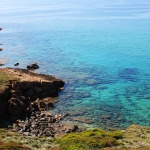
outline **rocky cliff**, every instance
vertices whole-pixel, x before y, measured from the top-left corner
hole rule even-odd
[[[0,90],[0,118],[2,118],[5,116],[9,116],[9,117],[13,116],[27,115],[34,111],[45,110],[49,108],[47,107],[52,107],[53,103],[51,96],[52,97],[57,97],[58,95],[59,90],[64,87],[64,81],[63,81],[52,76],[41,74],[37,74],[29,71],[25,69],[21,69],[3,68],[5,69],[0,69],[0,74],[4,76],[9,76],[8,81],[4,81],[6,82],[4,83],[1,81]],[[0,79],[0,80],[3,80],[4,79]],[[44,99],[47,98],[46,100]]]

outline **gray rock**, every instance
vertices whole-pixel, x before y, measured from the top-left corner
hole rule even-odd
[[[23,135],[28,136],[31,134],[28,132],[24,132]]]

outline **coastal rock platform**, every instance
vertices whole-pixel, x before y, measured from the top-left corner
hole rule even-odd
[[[52,76],[41,74],[37,74],[24,69],[19,69],[3,68],[5,69],[0,69],[0,72],[3,77],[1,80],[3,79],[7,80],[2,84],[1,82],[0,100],[1,104],[0,113],[0,117],[4,117],[4,114],[8,114],[10,116],[18,116],[27,112],[37,111],[46,109],[46,103],[47,101],[47,106],[52,106],[52,102],[51,98],[45,102],[43,99],[47,97],[57,97],[58,95],[59,90],[64,86],[64,81],[63,81]]]
[[[74,132],[79,130],[77,126],[67,127],[58,123],[60,120],[66,116],[64,115],[53,115],[48,112],[53,106],[53,104],[57,99],[59,91],[63,89],[65,82],[61,80],[49,75],[39,74],[23,69],[2,68],[0,71],[0,112],[1,126],[6,125],[10,128],[18,132],[28,136],[49,136],[53,137],[65,134],[65,133]]]

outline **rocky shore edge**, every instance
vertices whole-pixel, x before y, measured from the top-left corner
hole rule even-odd
[[[1,126],[10,128],[17,132],[27,136],[37,136],[56,137],[66,134],[64,133],[76,132],[81,130],[76,125],[70,126],[66,125],[62,125],[59,121],[68,115],[67,114],[59,115],[61,114],[52,115],[47,111],[52,108],[54,103],[57,99],[59,91],[63,89],[65,82],[50,75],[38,74],[25,69],[1,68],[0,71],[1,80],[6,80],[1,83],[0,90],[0,114]]]

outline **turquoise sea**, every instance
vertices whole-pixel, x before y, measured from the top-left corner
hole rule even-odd
[[[5,28],[0,33],[0,46],[4,49],[0,54],[0,62],[5,63],[5,67],[14,67],[14,64],[18,62],[20,63],[19,67],[26,68],[27,65],[37,61],[40,67],[36,72],[50,74],[62,79],[66,82],[64,90],[60,92],[58,100],[53,109],[53,113],[68,114],[64,122],[82,125],[88,128],[93,127],[100,127],[105,129],[116,128],[125,128],[134,123],[139,125],[150,126],[150,4],[149,0],[81,0],[22,0],[23,1],[15,0],[0,0],[0,27]]]

